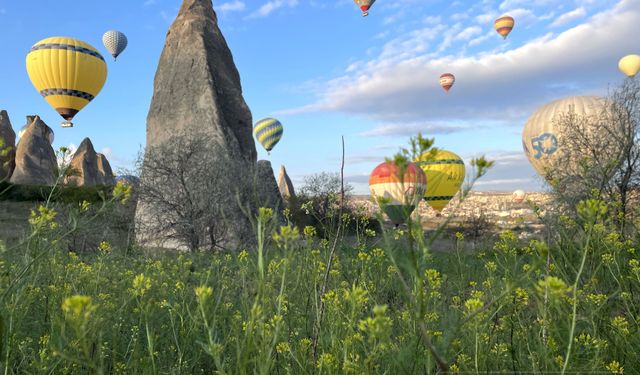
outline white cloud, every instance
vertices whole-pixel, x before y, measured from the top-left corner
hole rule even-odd
[[[319,94],[319,101],[303,107],[281,112],[290,114],[318,111],[335,111],[354,114],[389,123],[409,123],[473,119],[479,121],[495,119],[502,120],[522,120],[542,103],[563,96],[579,94],[602,94],[606,92],[607,85],[620,78],[617,69],[617,58],[637,47],[635,39],[627,37],[634,33],[640,23],[640,9],[636,6],[638,0],[621,0],[614,8],[595,15],[586,22],[556,35],[547,34],[516,48],[485,52],[469,56],[442,56],[429,51],[434,40],[439,39],[441,25],[412,31],[387,43],[378,58],[358,64],[359,74],[346,74],[330,81]],[[437,78],[444,70],[456,74],[456,83],[448,95],[443,94]],[[499,48],[511,48],[508,39]]]
[[[493,29],[483,35],[473,39],[469,41],[468,46],[475,46],[483,43],[486,41],[492,39],[490,38],[495,38],[496,33]]]
[[[524,155],[521,151],[491,151],[486,154],[487,159],[494,161],[494,166],[489,170],[485,176],[476,182],[474,189],[483,191],[510,190],[514,190],[520,188],[528,191],[533,190],[539,190],[542,182]],[[466,158],[465,163],[469,165],[470,158]]]
[[[457,40],[468,40],[481,33],[482,29],[478,26],[472,26],[466,28],[457,34],[455,38]]]
[[[481,14],[475,17],[475,21],[480,24],[487,24],[492,23],[496,19],[498,15],[495,13],[484,13],[486,14]]]
[[[558,17],[550,26],[553,27],[557,27],[571,22],[583,17],[587,14],[586,10],[583,6],[563,14]]]
[[[159,12],[161,17],[166,23],[171,24],[171,23],[173,20],[168,14],[166,11],[163,10]]]
[[[505,0],[500,4],[499,9],[502,11],[506,11],[519,6],[524,6],[537,7],[546,6],[552,4],[557,4],[557,0]]]
[[[157,2],[157,0],[146,0],[143,4],[143,6],[148,6],[155,5]]]
[[[359,134],[362,136],[376,137],[377,136],[411,136],[420,133],[430,136],[437,134],[449,134],[466,130],[469,127],[449,124],[437,124],[415,123],[410,124],[404,123],[399,123],[397,124],[389,124],[381,125],[373,129]]]
[[[108,147],[104,147],[100,152],[108,158],[112,156],[113,155],[113,151],[112,148]]]
[[[256,18],[265,17],[269,15],[273,12],[278,9],[286,6],[290,7],[294,7],[298,5],[298,0],[270,0],[259,8],[248,17],[251,18]]]
[[[218,8],[217,6],[218,11],[222,12],[223,13],[237,11],[241,11],[245,10],[246,6],[244,2],[239,0],[235,0],[233,1],[222,3]]]

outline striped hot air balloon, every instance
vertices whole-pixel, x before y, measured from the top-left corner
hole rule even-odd
[[[438,212],[442,211],[459,190],[465,178],[465,168],[463,160],[456,154],[452,152],[438,149],[434,156],[429,152],[425,153],[419,157],[416,163],[424,171],[429,182],[424,197],[428,204]]]
[[[362,12],[362,16],[364,17],[368,16],[368,12],[370,8],[375,2],[375,0],[354,0],[354,1],[361,10]]]
[[[512,17],[508,16],[502,16],[494,21],[494,28],[505,40],[507,36],[510,33],[514,27],[515,21]]]
[[[425,192],[427,181],[425,174],[418,166],[413,163],[409,163],[404,173],[404,178],[400,179],[400,170],[393,162],[384,162],[377,166],[372,172],[369,179],[369,185],[372,197],[380,206],[394,224],[398,225],[406,221],[420,201]]]
[[[455,81],[455,77],[453,74],[449,73],[445,73],[440,76],[440,81],[439,79],[440,84],[445,91],[448,92],[453,85]]]
[[[254,127],[253,132],[254,136],[258,141],[265,149],[268,153],[272,150],[282,137],[283,133],[283,127],[281,123],[277,120],[272,118],[266,118],[257,122]]]
[[[110,54],[113,56],[114,60],[122,53],[127,46],[128,42],[127,37],[122,32],[114,30],[109,30],[104,34],[102,38],[103,44]]]
[[[77,113],[96,97],[105,83],[107,74],[107,69],[103,56],[92,46],[79,40],[66,37],[50,37],[37,42],[31,49],[26,58],[26,66],[29,77],[35,88],[56,111],[67,121],[63,123],[63,127],[74,126],[70,122]]]

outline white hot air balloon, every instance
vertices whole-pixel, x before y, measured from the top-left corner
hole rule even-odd
[[[562,138],[562,131],[558,128],[557,123],[559,116],[570,113],[574,113],[580,116],[598,116],[605,107],[605,101],[603,98],[594,96],[572,96],[551,102],[541,107],[529,117],[523,129],[522,140],[524,151],[529,161],[539,174],[544,177],[547,177],[548,168],[563,155],[564,151],[561,144]],[[596,127],[590,131],[599,131]]]
[[[115,60],[124,50],[127,46],[128,42],[127,37],[120,31],[111,30],[106,32],[103,36],[102,40],[105,47]]]
[[[524,200],[526,196],[526,194],[524,190],[518,189],[513,192],[512,197],[513,202],[518,203],[522,203]]]

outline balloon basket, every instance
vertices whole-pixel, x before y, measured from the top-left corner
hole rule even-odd
[[[73,123],[69,121],[64,121],[66,122],[62,122],[61,125],[62,128],[69,128],[73,127]]]
[[[370,14],[366,11],[364,11],[363,13],[362,11],[362,16],[365,17],[366,17]]]

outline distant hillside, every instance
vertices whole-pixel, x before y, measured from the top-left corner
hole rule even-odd
[[[467,199],[460,205],[458,197],[454,198],[444,210],[440,213],[432,209],[426,202],[422,201],[416,211],[421,218],[426,229],[435,228],[447,218],[452,216],[452,225],[476,223],[480,217],[495,229],[521,229],[530,234],[539,233],[543,225],[532,210],[532,203],[544,207],[550,201],[550,195],[546,193],[533,192],[527,194],[524,202],[514,203],[511,192],[471,192]],[[372,214],[378,211],[378,206],[371,199],[370,195],[357,195],[351,197],[350,204],[363,207],[368,212]],[[527,233],[523,237],[528,237]]]

